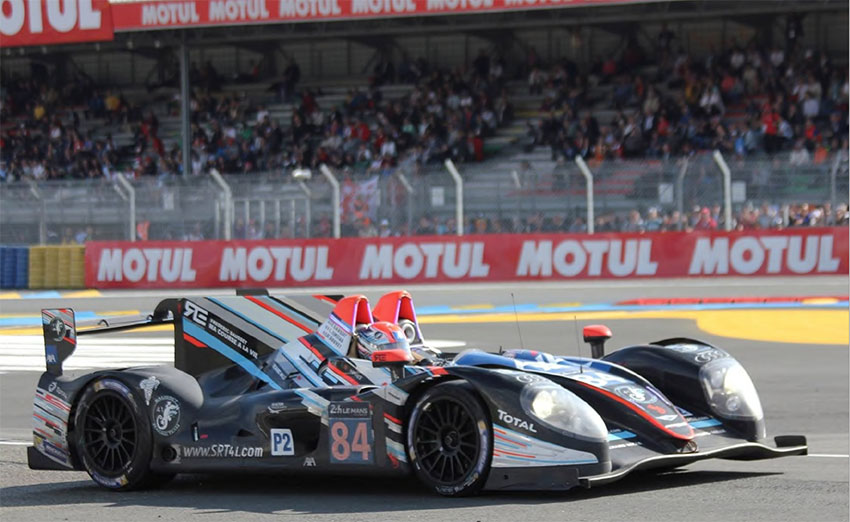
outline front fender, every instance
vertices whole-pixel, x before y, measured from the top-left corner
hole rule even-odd
[[[494,467],[540,466],[573,465],[582,469],[583,474],[594,469],[611,469],[608,441],[592,441],[569,436],[552,428],[530,415],[523,407],[520,397],[526,387],[533,384],[543,384],[560,385],[541,375],[506,369],[494,369],[465,366],[454,366],[445,368],[450,375],[464,380],[471,385],[483,400],[490,415],[494,431]],[[577,395],[576,400],[583,402]],[[568,389],[564,391],[573,395]]]
[[[704,366],[721,359],[737,362],[728,352],[703,341],[684,338],[675,338],[659,341],[653,344],[624,347],[605,356],[604,360],[627,368],[639,374],[648,380],[678,406],[696,414],[712,416],[722,421],[726,427],[749,440],[756,440],[764,438],[766,433],[764,418],[748,420],[725,418],[711,408],[700,380],[700,371]]]

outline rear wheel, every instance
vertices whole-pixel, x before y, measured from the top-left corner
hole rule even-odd
[[[77,454],[86,470],[95,482],[109,490],[128,490],[154,486],[170,479],[174,475],[159,475],[149,471],[153,445],[150,421],[146,413],[139,405],[131,390],[125,384],[115,379],[105,378],[94,381],[85,389],[76,408],[74,438]]]
[[[490,420],[479,398],[465,382],[454,381],[437,385],[425,392],[413,409],[408,423],[407,446],[410,461],[418,478],[437,493],[448,496],[465,496],[475,494],[483,488],[489,473],[492,450],[492,430]]]

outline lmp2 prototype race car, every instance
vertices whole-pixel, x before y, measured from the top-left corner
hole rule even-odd
[[[640,469],[670,469],[708,458],[748,460],[807,454],[805,436],[776,436],[774,445],[765,444],[765,422],[758,395],[745,369],[725,351],[698,340],[679,338],[626,347],[604,356],[604,343],[612,333],[601,324],[584,328],[584,339],[592,345],[592,358],[557,356],[527,349],[488,353],[471,348],[453,355],[429,348],[422,336],[410,294],[401,290],[384,295],[373,310],[364,296],[269,297],[264,291],[224,297],[165,299],[150,316],[118,323],[107,321],[77,330],[71,309],[43,310],[47,371],[40,377],[34,401],[34,446],[27,449],[29,466],[34,469],[85,470],[97,484],[112,490],[128,490],[161,484],[179,473],[251,471],[383,474],[415,474],[429,489],[447,496],[469,495],[484,490],[562,490],[607,484]],[[62,364],[74,351],[78,336],[133,329],[166,323],[174,324],[175,364],[98,371],[74,378],[63,375]]]

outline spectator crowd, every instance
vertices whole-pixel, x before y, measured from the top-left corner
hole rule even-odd
[[[190,72],[196,83],[191,99],[191,174],[202,174],[214,168],[224,174],[237,174],[319,166],[322,162],[336,168],[350,167],[363,172],[383,172],[401,165],[409,169],[450,158],[456,162],[483,161],[485,139],[510,120],[512,113],[500,63],[483,54],[470,69],[445,70],[431,67],[423,60],[403,60],[398,74],[382,63],[368,87],[350,89],[344,100],[335,107],[320,107],[321,89],[296,88],[301,72],[293,61],[286,69],[283,81],[272,85],[280,99],[292,102],[292,117],[287,123],[272,117],[267,105],[242,94],[218,92],[224,81],[209,61],[200,69],[193,64]],[[1,114],[3,122],[0,174],[6,179],[75,179],[111,177],[118,173],[136,176],[182,174],[180,143],[166,146],[155,110],[141,108],[115,92],[98,89],[89,78],[77,73],[60,84],[58,79],[37,74],[27,78],[4,74]],[[110,134],[95,140],[87,121],[133,132],[132,144],[117,148]],[[397,80],[413,83],[410,93],[393,100],[384,99],[380,86]],[[180,114],[178,96],[159,105],[170,115]],[[237,76],[239,81],[258,81],[257,65],[252,65],[250,74]]]
[[[180,96],[158,99],[154,88],[145,102],[128,100],[117,88],[98,85],[79,70],[53,73],[35,63],[28,78],[4,72],[0,89],[0,181],[165,176],[187,173],[200,176],[214,169],[224,174],[277,173],[326,164],[336,169],[373,175],[389,174],[400,168],[410,174],[422,173],[424,165],[450,159],[458,163],[483,161],[486,140],[514,119],[516,100],[524,92],[510,92],[507,79],[526,78],[528,93],[540,100],[538,116],[527,121],[527,148],[548,147],[559,166],[581,155],[589,163],[634,158],[668,159],[692,156],[701,151],[720,150],[730,159],[763,158],[795,168],[823,164],[836,153],[846,154],[848,147],[848,73],[846,63],[835,65],[828,54],[801,46],[799,18],[791,14],[784,44],[769,45],[731,40],[724,49],[697,56],[687,52],[678,36],[664,24],[651,45],[639,39],[638,28],[624,34],[620,49],[581,65],[565,58],[547,63],[529,46],[523,63],[514,63],[482,49],[467,67],[441,68],[422,59],[379,60],[367,87],[352,87],[336,106],[321,106],[322,89],[302,86],[300,66],[291,59],[279,79],[264,78],[259,64],[251,62],[247,71],[225,79],[211,62],[191,66],[191,165],[184,167],[179,143],[162,134],[161,117],[179,114]],[[652,208],[596,217],[595,231],[647,232],[723,228],[722,215],[717,206],[698,206],[685,213]],[[734,229],[847,224],[847,205],[804,204],[783,208],[769,203],[744,206],[734,217]],[[463,224],[467,233],[534,232],[584,232],[587,228],[581,217],[570,218],[566,213],[553,215],[534,214],[523,218],[476,217]],[[346,235],[449,234],[457,229],[453,219],[443,221],[424,215],[411,228],[371,220],[346,223]],[[227,82],[271,84],[263,100],[221,88]],[[271,99],[293,106],[289,121],[280,121],[269,108]],[[397,82],[411,85],[410,91],[395,99],[385,98],[383,86]],[[265,238],[274,232],[243,222],[236,235]],[[753,172],[751,194],[759,194],[771,172]],[[327,218],[315,222],[312,236],[330,234]],[[128,143],[116,145],[112,132],[132,135]],[[185,239],[204,237],[203,231],[194,229]],[[175,77],[166,75],[160,85],[174,85]]]
[[[701,150],[715,150],[741,157],[790,152],[790,163],[797,166],[822,162],[831,151],[847,149],[848,123],[848,77],[846,63],[836,68],[827,54],[797,46],[798,37],[788,39],[785,46],[763,47],[754,42],[743,44],[733,39],[726,50],[699,57],[686,53],[675,34],[663,25],[653,49],[644,52],[635,34],[623,37],[621,50],[594,61],[587,74],[580,73],[578,64],[565,59],[544,67],[532,49],[528,61],[528,92],[542,95],[541,118],[527,124],[530,144],[551,146],[553,159],[561,156],[571,159],[580,154],[584,159],[659,158],[688,155]],[[614,115],[596,119],[593,108],[603,105]]]

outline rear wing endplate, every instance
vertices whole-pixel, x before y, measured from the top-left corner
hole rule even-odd
[[[159,303],[153,314],[128,317],[104,318],[82,323],[78,331],[73,308],[42,309],[42,323],[45,348],[46,371],[55,376],[61,376],[63,372],[62,366],[64,361],[73,354],[76,348],[78,336],[107,333],[142,328],[155,325],[173,323],[172,307],[176,304],[176,299],[166,299]]]

